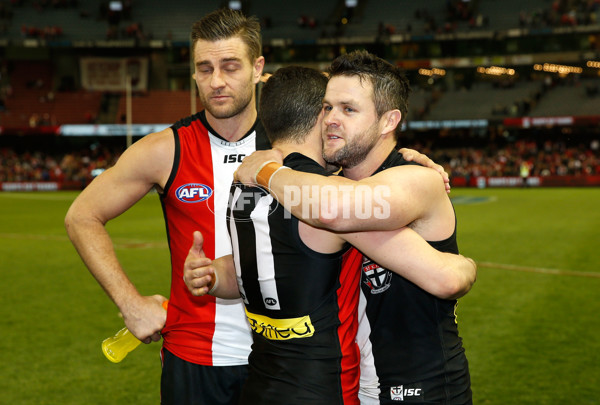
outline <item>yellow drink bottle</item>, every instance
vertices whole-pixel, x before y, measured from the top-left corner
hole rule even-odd
[[[113,336],[106,339],[102,342],[102,350],[105,356],[112,362],[117,363],[121,361],[126,357],[128,353],[135,349],[141,342],[125,327],[119,331]]]
[[[136,348],[141,344],[141,340],[137,339],[126,327],[119,331],[113,336],[106,339],[102,342],[102,350],[107,359],[114,363],[120,363],[127,355],[127,354]],[[168,301],[163,302],[163,306],[166,310],[168,306]]]

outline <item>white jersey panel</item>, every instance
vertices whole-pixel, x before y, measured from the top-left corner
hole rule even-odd
[[[379,405],[379,395],[380,391],[379,384],[379,378],[376,371],[370,338],[371,329],[369,321],[366,314],[366,298],[361,288],[359,296],[358,313],[358,327],[356,341],[359,348],[361,357],[360,366],[360,381],[359,398],[362,405]]]
[[[235,266],[237,284],[244,303],[247,304],[249,303],[247,299],[243,284],[241,270],[239,245],[237,228],[236,225],[235,220],[232,215],[232,217],[228,218],[231,234],[231,239],[233,252],[234,268]],[[232,197],[232,206],[236,205],[241,194],[241,189],[236,187],[234,191],[234,195]]]
[[[257,255],[257,267],[260,289],[263,297],[268,297],[272,299],[264,301],[265,307],[272,310],[281,310],[277,289],[275,274],[275,266],[272,248],[268,218],[270,212],[270,205],[273,201],[273,197],[269,195],[261,197],[251,215],[255,231]]]
[[[228,142],[209,133],[212,152],[214,180],[215,234],[215,259],[232,253],[231,242],[227,228],[227,211],[233,174],[243,158],[254,152],[256,147],[256,134],[254,133],[237,142]],[[247,320],[241,299],[233,300],[227,300],[216,298],[215,329],[213,340],[213,365],[218,366],[237,364],[233,359],[247,360],[252,340],[250,328],[247,321],[240,325],[241,320]],[[235,334],[227,333],[231,327],[247,330],[246,334]],[[228,357],[221,357],[216,353],[230,352]],[[224,329],[223,325],[231,325]]]

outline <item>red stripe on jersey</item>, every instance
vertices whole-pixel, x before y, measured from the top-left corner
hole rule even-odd
[[[345,405],[352,404],[359,404],[358,397],[360,370],[360,355],[358,346],[355,340],[358,327],[358,318],[357,314],[358,308],[360,273],[360,268],[362,264],[362,254],[352,247],[351,249],[344,254],[340,276],[340,282],[341,286],[337,292],[340,311],[339,315],[341,323],[338,332],[342,353],[342,371],[341,380]]]
[[[203,248],[207,257],[214,258],[214,239],[215,239],[212,198],[199,202],[191,202],[185,203],[178,199],[176,193],[181,193],[189,183],[187,195],[199,192],[192,184],[204,185],[214,191],[214,185],[210,143],[207,129],[196,119],[187,127],[178,128],[179,144],[179,166],[167,194],[163,197],[163,203],[171,253],[172,272],[170,301],[166,325],[163,331],[164,347],[178,357],[197,364],[212,365],[211,347],[214,328],[215,298],[209,295],[194,297],[188,291],[183,279],[183,265],[192,242],[193,231],[200,230],[205,238]],[[205,320],[200,326],[199,320]]]

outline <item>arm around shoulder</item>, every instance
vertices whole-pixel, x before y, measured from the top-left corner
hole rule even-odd
[[[332,216],[321,210],[320,221],[326,229],[342,232],[371,231],[387,231],[401,228],[410,224],[415,221],[425,217],[433,211],[442,198],[447,199],[441,177],[432,170],[419,166],[408,165],[390,168],[359,181],[348,181],[339,185],[337,197],[327,200],[331,206],[325,208],[331,213],[338,213]]]
[[[408,227],[392,231],[361,232],[342,234],[343,238],[381,266],[400,275],[436,297],[443,299],[455,299],[467,293],[475,281],[476,275],[476,265],[472,260],[456,254],[441,252],[435,249],[417,233]]]
[[[446,266],[449,276],[447,282],[443,285],[440,286],[440,291],[437,295],[438,297],[446,299],[457,299],[468,293],[476,280],[477,270],[477,266],[474,260],[459,254],[444,253],[447,262]]]

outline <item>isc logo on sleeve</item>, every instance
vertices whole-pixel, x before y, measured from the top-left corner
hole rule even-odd
[[[195,203],[203,201],[211,197],[213,192],[211,188],[203,184],[193,183],[189,183],[179,187],[175,192],[176,198],[181,201],[185,203]]]

